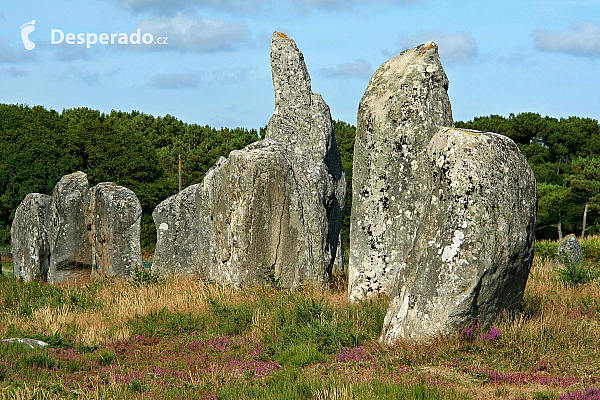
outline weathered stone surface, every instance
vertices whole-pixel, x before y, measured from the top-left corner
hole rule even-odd
[[[5,339],[0,342],[5,343],[17,343],[24,344],[32,348],[49,346],[49,344],[45,342],[39,340],[28,338],[8,338],[10,339]]]
[[[11,229],[11,238],[14,275],[26,282],[33,280],[46,280],[49,268],[50,248],[46,226],[47,214],[50,207],[51,196],[36,193],[32,193],[27,195],[16,210]]]
[[[448,80],[441,64],[436,45],[431,42],[403,52],[380,66],[371,79],[359,106],[353,168],[353,197],[350,236],[351,244],[349,266],[349,296],[353,300],[381,293],[390,295],[395,281],[410,249],[430,196],[431,184],[431,172],[425,148],[440,126],[453,126],[451,107],[447,92]]]
[[[142,211],[138,198],[133,191],[110,182],[105,182],[93,187],[90,191],[90,204],[86,214],[86,222],[89,229],[89,239],[92,246],[92,253],[95,272],[104,277],[132,277],[135,268],[142,268],[142,260],[140,242],[140,227]]]
[[[300,267],[310,270],[314,268],[329,275],[335,262],[337,253],[341,245],[341,228],[343,220],[346,194],[346,183],[329,108],[320,95],[312,92],[310,79],[303,56],[292,39],[276,31],[271,38],[271,63],[275,96],[275,110],[267,127],[266,138],[275,140],[285,151],[285,156],[289,160],[296,184],[301,210],[302,225],[305,232],[299,231],[300,237],[307,237],[307,242],[298,259]],[[342,262],[341,258],[337,260],[339,269]]]
[[[88,279],[93,269],[104,277],[131,277],[135,268],[142,266],[140,239],[141,206],[135,194],[130,190],[112,183],[102,183],[90,189],[86,175],[83,171],[64,176],[55,186],[52,197],[34,193],[27,196],[17,209],[11,231],[15,275],[26,280],[41,279],[53,284],[73,280]]]
[[[55,187],[53,193],[49,219],[47,227],[50,245],[50,262],[48,274],[48,282],[52,284],[58,283],[68,280],[78,280],[88,278],[91,272],[92,256],[88,233],[85,220],[85,211],[89,204],[89,186],[86,173],[76,172],[62,178]]]
[[[173,274],[186,275],[199,275],[203,271],[199,254],[199,249],[201,245],[200,238],[201,232],[198,223],[198,212],[197,193],[200,183],[186,188],[179,193],[166,199],[157,206],[153,213],[154,222],[157,228],[157,241],[152,269],[164,276]]]
[[[562,257],[570,257],[576,265],[583,260],[583,252],[580,244],[577,238],[574,234],[570,234],[562,238],[560,242],[557,252],[557,258],[560,263]]]
[[[332,269],[339,244],[345,199],[345,180],[328,107],[320,96],[311,92],[310,79],[302,55],[292,40],[283,34],[275,32],[271,42],[271,61],[275,94],[275,110],[267,128],[266,139],[230,153],[228,159],[221,159],[207,174],[201,184],[188,188],[175,198],[166,199],[153,213],[159,236],[154,263],[159,271],[175,271],[179,273],[199,272],[218,282],[237,286],[276,279],[284,286],[293,287],[307,281],[324,282]],[[175,248],[181,249],[176,257],[171,254]]]
[[[389,294],[391,298],[381,339],[385,344],[400,339],[427,343],[439,336],[451,336],[477,320],[486,322],[504,310],[512,311],[519,309],[533,256],[534,231],[537,195],[534,175],[518,148],[511,140],[500,135],[452,128],[451,108],[447,93],[448,81],[440,62],[436,45],[431,42],[404,52],[382,65],[373,76],[359,107],[353,178],[353,206],[349,276],[349,296],[353,300],[380,293]]]
[[[382,340],[388,344],[399,338],[420,342],[428,342],[439,336],[450,336],[476,321],[488,322],[502,310],[513,311],[519,309],[533,257],[534,234],[537,195],[535,178],[527,162],[513,141],[501,135],[441,127],[428,145],[428,156],[432,173],[432,185],[426,210],[411,251],[402,269],[406,273],[399,275],[385,320]]]
[[[206,276],[218,282],[236,285],[251,284],[270,279],[279,279],[284,286],[294,286],[294,282],[308,278],[323,280],[324,271],[307,271],[297,265],[298,256],[305,244],[304,232],[300,220],[296,183],[294,182],[290,164],[283,154],[282,148],[271,139],[252,144],[241,150],[231,152],[226,162],[210,171],[205,178],[199,192],[200,253]]]

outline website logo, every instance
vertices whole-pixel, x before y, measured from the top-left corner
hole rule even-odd
[[[24,47],[28,50],[33,50],[35,47],[35,43],[32,42],[29,38],[29,34],[33,32],[35,29],[35,20],[31,20],[31,21],[24,24],[20,27],[21,29],[21,35]]]
[[[153,35],[148,32],[144,33],[138,28],[135,32],[129,33],[120,32],[100,33],[78,32],[80,33],[66,33],[59,29],[52,29],[50,43],[53,45],[64,43],[68,45],[85,45],[88,49],[97,44],[108,45],[168,45],[168,37],[159,37],[155,39]],[[35,44],[29,39],[29,35],[36,29],[34,19],[20,26],[23,44],[27,51],[35,49]]]

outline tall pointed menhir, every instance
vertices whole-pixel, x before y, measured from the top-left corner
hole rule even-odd
[[[306,282],[326,282],[338,252],[345,199],[345,182],[329,109],[319,94],[312,93],[310,79],[303,56],[292,39],[276,31],[271,38],[271,63],[275,96],[275,110],[268,125],[265,140],[254,143],[241,150],[231,152],[227,159],[223,158],[206,174],[203,181],[162,202],[153,213],[158,235],[154,267],[162,273],[198,273],[218,282],[239,286],[275,279],[284,287],[293,287]],[[181,248],[177,256],[172,253]]]
[[[371,79],[359,105],[353,167],[353,195],[350,237],[351,244],[349,270],[349,297],[354,300],[382,293],[390,295],[403,263],[410,250],[424,212],[431,187],[430,166],[426,156],[426,146],[439,127],[453,125],[449,98],[447,93],[448,79],[441,64],[436,43],[430,42],[412,49],[406,50],[380,66]]]

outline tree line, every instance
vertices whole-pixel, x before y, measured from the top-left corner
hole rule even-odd
[[[61,113],[38,106],[0,104],[0,247],[10,244],[10,229],[16,208],[28,193],[35,192],[51,195],[55,184],[65,175],[79,170],[87,173],[91,185],[110,180],[135,192],[142,206],[142,247],[151,248],[156,240],[156,232],[151,215],[154,209],[160,202],[178,191],[178,158],[182,157],[183,187],[200,182],[205,174],[220,156],[227,156],[230,151],[241,148],[259,139],[258,131],[239,128],[233,129],[187,124],[172,116],[156,117],[135,111],[129,112],[113,111],[108,114],[86,108],[67,109]]]
[[[26,195],[32,192],[51,194],[54,186],[62,176],[80,170],[86,172],[91,185],[107,180],[129,188],[137,194],[143,209],[141,246],[151,249],[157,238],[151,215],[157,204],[178,191],[178,161],[181,156],[183,187],[200,182],[208,170],[221,155],[227,157],[230,151],[242,148],[264,136],[265,130],[216,128],[185,123],[172,116],[156,117],[136,111],[129,112],[113,111],[108,114],[86,108],[67,109],[60,113],[37,106],[0,104],[0,247],[10,244],[10,228],[15,210]],[[523,113],[519,115],[479,117],[467,122],[456,122],[456,127],[494,132],[508,136],[515,141],[530,163],[538,181],[539,203],[536,236],[542,238],[554,238],[567,233],[600,233],[600,219],[597,212],[600,207],[600,126],[596,120],[576,117],[558,119],[531,113]],[[346,249],[349,245],[353,151],[356,127],[343,121],[334,121],[335,132],[348,185],[346,212],[342,234]]]

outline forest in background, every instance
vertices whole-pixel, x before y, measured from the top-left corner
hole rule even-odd
[[[60,113],[37,106],[0,104],[0,247],[10,245],[10,228],[15,210],[28,193],[37,192],[51,195],[54,186],[62,176],[79,170],[87,173],[91,186],[108,180],[132,189],[139,198],[143,211],[141,247],[152,250],[157,234],[150,214],[160,202],[178,191],[178,158],[182,159],[183,187],[198,183],[216,160],[263,137],[265,129],[220,128],[185,123],[172,116],[156,117],[136,111],[129,112],[113,111],[107,114],[86,108],[67,109]],[[456,121],[456,127],[494,132],[508,136],[515,141],[530,163],[538,181],[539,202],[536,237],[541,238],[557,238],[559,225],[563,234],[572,233],[580,235],[584,227],[588,234],[600,232],[600,126],[596,120],[577,117],[558,119],[531,113],[523,113],[516,115],[479,117],[467,122]],[[335,132],[348,184],[348,193],[351,194],[352,168],[355,126],[341,121],[335,121]],[[343,231],[343,240],[348,247],[351,199],[348,195]]]

